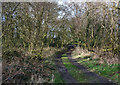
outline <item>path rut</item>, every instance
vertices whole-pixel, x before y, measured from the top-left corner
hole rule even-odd
[[[67,54],[68,58],[72,64],[76,66],[79,70],[83,71],[83,73],[87,76],[85,77],[89,78],[93,77],[93,79],[90,83],[100,82],[101,83],[105,83],[111,85],[118,85],[116,83],[112,82],[112,81],[107,79],[107,78],[100,76],[97,74],[93,72],[90,72],[87,68],[82,65],[81,65],[78,63],[77,62],[74,58],[73,60],[71,54],[72,50],[70,51],[68,51]]]
[[[74,85],[79,85],[78,81],[74,79],[71,75],[67,70],[65,66],[64,67],[63,63],[61,59],[61,55],[64,53],[61,53],[56,56],[58,56],[55,60],[56,65],[58,70],[65,81],[67,83],[65,84],[74,83]]]
[[[106,78],[99,75],[93,72],[90,72],[87,68],[82,65],[81,65],[78,63],[77,62],[74,58],[73,60],[71,54],[72,50],[68,50],[67,52],[65,51],[66,52],[61,52],[56,55],[57,56],[55,60],[55,63],[58,70],[61,75],[65,81],[66,84],[69,85],[69,84],[76,85],[80,85],[83,83],[79,83],[76,79],[75,80],[72,76],[67,70],[63,63],[61,58],[62,54],[67,53],[68,58],[72,64],[76,66],[78,69],[79,70],[81,70],[85,75],[87,79],[90,79],[92,76],[93,80],[92,80],[88,83],[97,84],[95,83],[102,85],[119,85],[111,81]]]

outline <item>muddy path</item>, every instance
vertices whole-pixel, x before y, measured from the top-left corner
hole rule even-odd
[[[67,53],[68,58],[73,65],[74,65],[85,74],[88,79],[90,79],[92,76],[93,80],[89,82],[92,83],[96,83],[96,82],[109,84],[110,85],[117,85],[117,84],[108,79],[97,74],[93,72],[91,72],[87,69],[89,68],[84,67],[86,66],[81,65],[78,63],[77,62],[75,59],[72,59],[71,52],[74,50],[69,50]]]
[[[57,68],[59,72],[65,81],[66,84],[73,83],[75,84],[73,85],[79,85],[79,82],[73,78],[69,72],[68,72],[66,68],[63,64],[62,59],[61,61],[61,57],[63,53],[59,53],[56,58],[55,61]]]

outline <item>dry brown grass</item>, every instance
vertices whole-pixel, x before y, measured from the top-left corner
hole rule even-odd
[[[64,48],[58,48],[60,49],[53,47],[48,47],[43,49],[42,57],[45,58],[52,57],[53,54],[56,54],[54,53],[63,49]],[[54,57],[54,56],[53,55],[53,57]]]
[[[74,57],[72,58],[78,58],[84,56],[91,56],[93,60],[94,59],[99,59],[99,63],[101,64],[105,63],[110,64],[120,64],[118,59],[118,55],[113,55],[112,52],[106,52],[98,51],[98,53],[96,49],[95,52],[91,52],[85,49],[78,47],[76,47],[74,51],[73,50],[72,54]]]
[[[85,49],[78,47],[76,47],[74,51],[73,50],[72,54],[74,57],[72,58],[77,58],[81,56],[91,56],[92,54],[92,53]]]

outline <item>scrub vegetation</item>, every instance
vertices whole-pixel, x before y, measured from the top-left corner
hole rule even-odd
[[[77,80],[80,82],[85,82],[90,81],[85,78],[81,71],[78,71],[76,67],[69,62],[65,53],[63,56],[57,55],[61,52],[67,52],[64,50],[70,50],[70,47],[75,48],[71,55],[80,63],[88,67],[92,71],[109,78],[117,82],[117,78],[120,74],[119,70],[117,70],[119,63],[118,61],[120,53],[120,24],[119,20],[120,10],[120,2],[115,2],[117,3],[112,2],[106,3],[108,2],[83,2],[85,3],[77,2],[79,3],[69,2],[71,3],[66,2],[60,3],[59,0],[55,2],[0,2],[0,6],[2,6],[2,11],[0,11],[1,21],[0,31],[3,31],[0,34],[0,41],[1,39],[0,45],[2,46],[0,56],[1,56],[0,61],[2,60],[2,79],[3,83],[65,83],[63,76],[62,77],[60,73],[56,66],[55,59],[62,57],[62,60],[69,73]]]

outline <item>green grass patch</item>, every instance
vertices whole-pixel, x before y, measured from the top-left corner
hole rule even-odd
[[[82,71],[81,71],[75,66],[71,63],[70,62],[68,58],[68,57],[65,56],[66,54],[61,55],[63,56],[62,59],[62,61],[65,66],[70,74],[77,80],[81,83],[85,83],[90,81],[85,77],[85,76]]]
[[[94,59],[90,60],[89,58],[85,59],[84,58],[84,57],[79,58],[81,57],[77,58],[79,59],[75,59],[79,62],[78,63],[82,64],[87,67],[89,68],[89,70],[94,72],[98,73],[98,74],[108,78],[120,84],[120,79],[117,77],[120,77],[120,73],[118,69],[119,64],[113,64],[109,65],[104,63],[105,64],[99,64],[98,60],[99,61],[98,59]]]
[[[62,57],[66,57],[68,55],[64,54],[63,53]]]

